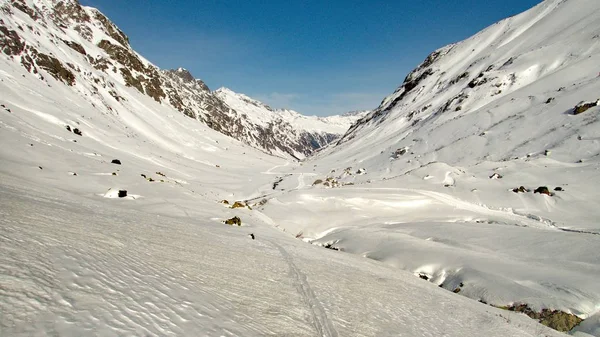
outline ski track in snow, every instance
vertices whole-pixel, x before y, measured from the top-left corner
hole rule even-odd
[[[311,322],[318,334],[318,336],[329,337],[337,337],[338,335],[337,331],[328,317],[326,312],[308,283],[306,275],[299,270],[290,254],[280,245],[271,241],[271,244],[277,248],[288,265],[290,269],[290,274],[296,284],[296,286],[306,305],[309,309],[311,316]]]
[[[274,175],[281,174],[276,172],[271,172],[274,170],[281,167],[286,167],[290,165],[290,163],[288,160],[285,164],[277,165],[274,166],[267,170],[268,171],[262,172],[263,174]]]

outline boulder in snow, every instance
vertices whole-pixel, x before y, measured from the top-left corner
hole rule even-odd
[[[584,102],[586,101],[581,102],[574,107],[573,112],[574,115],[577,115],[582,113],[593,107],[598,106],[600,103],[600,99],[599,99],[594,102]]]
[[[239,217],[235,216],[234,217],[229,219],[225,220],[225,224],[230,225],[234,225],[241,226],[242,224],[241,219]]]
[[[500,175],[501,174],[496,173],[492,174],[489,178],[492,179],[500,179],[503,177]]]
[[[534,194],[535,193],[545,194],[551,196],[553,195],[548,188],[549,187],[543,186],[541,186],[534,190]]]

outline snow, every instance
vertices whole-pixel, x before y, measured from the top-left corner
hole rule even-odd
[[[332,244],[345,252],[367,257],[415,274],[426,273],[432,282],[452,291],[462,282],[460,295],[499,306],[525,302],[536,311],[545,308],[573,313],[583,318],[596,316],[600,307],[600,288],[598,284],[600,253],[594,247],[600,246],[599,210],[600,154],[598,111],[595,107],[579,115],[571,114],[579,101],[596,102],[600,88],[597,65],[600,60],[600,7],[598,1],[546,1],[527,12],[500,22],[462,42],[440,49],[442,56],[430,66],[433,72],[402,100],[392,104],[405,90],[396,90],[383,104],[343,138],[340,145],[329,147],[304,163],[315,174],[314,179],[334,178],[344,187],[331,189],[307,188],[278,195],[264,207],[264,211],[287,231],[297,234],[317,245]],[[511,192],[520,186],[533,190],[547,185],[554,195]],[[597,335],[597,319],[593,318],[578,330]],[[489,82],[470,88],[467,84],[481,73]],[[446,102],[462,94],[466,97],[459,103],[453,102],[450,109],[441,111]],[[342,173],[348,166],[352,172],[366,167],[366,175]],[[450,85],[451,80],[467,72],[467,78]],[[556,186],[564,190],[554,192]]]
[[[526,316],[476,302],[480,300],[499,306],[525,302],[535,310],[547,308],[569,312],[586,319],[572,334],[599,336],[600,276],[600,205],[597,185],[600,180],[598,107],[576,116],[569,113],[578,102],[597,100],[600,82],[597,76],[600,4],[592,0],[546,1],[530,11],[494,25],[474,37],[445,49],[446,53],[435,65],[437,71],[397,105],[391,105],[399,91],[384,101],[391,109],[371,121],[363,121],[337,146],[331,146],[307,161],[295,162],[268,155],[220,133],[122,84],[120,77],[95,70],[74,50],[59,54],[58,46],[26,32],[46,52],[53,52],[98,78],[109,77],[125,101],[116,102],[104,87],[92,96],[90,82],[79,72],[76,87],[68,87],[44,73],[44,82],[26,71],[17,60],[0,57],[0,102],[12,111],[0,111],[0,334],[10,336],[80,335],[211,336],[561,336]],[[465,89],[470,95],[459,110],[435,114],[438,108]],[[494,63],[493,80],[475,88],[465,88],[468,81]],[[282,113],[293,125],[321,127],[326,121]],[[547,185],[556,195],[511,192],[521,185],[531,189]],[[339,188],[312,186],[313,181],[330,177],[341,183]],[[19,11],[3,20],[10,26],[30,19]],[[470,77],[456,86],[448,83],[472,64]],[[252,209],[226,207],[220,201],[247,201]],[[259,101],[251,118],[270,118]],[[222,221],[239,216],[244,226],[227,226]],[[81,41],[92,54],[102,52],[90,42]],[[66,124],[81,129],[83,137],[66,131]],[[491,97],[497,80],[504,92]],[[61,31],[49,24],[47,29],[60,37]],[[118,190],[128,190],[128,198],[118,198]],[[406,115],[417,110],[417,124]],[[230,94],[232,100],[251,98]],[[513,64],[502,66],[512,56]],[[123,165],[110,164],[118,158]],[[341,251],[322,248],[331,245]],[[490,179],[497,172],[502,178]]]
[[[338,115],[325,117],[309,116],[303,115],[295,111],[286,109],[274,109],[259,101],[249,97],[243,94],[237,93],[227,88],[220,88],[215,91],[216,95],[224,100],[228,105],[237,111],[244,114],[253,122],[259,125],[265,125],[281,120],[285,121],[301,131],[324,133],[341,134],[345,133],[354,122],[366,115],[367,111],[360,112],[356,112],[352,114]]]

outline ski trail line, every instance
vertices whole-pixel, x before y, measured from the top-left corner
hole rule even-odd
[[[327,337],[337,337],[338,333],[333,324],[328,318],[325,310],[310,287],[306,277],[298,268],[289,254],[283,247],[278,244],[271,241],[271,243],[278,249],[290,268],[291,275],[295,282],[298,290],[308,308],[311,315],[311,322],[318,334],[318,336]]]
[[[274,170],[281,167],[286,167],[290,165],[290,163],[288,160],[285,164],[277,165],[276,165],[272,167],[266,171],[265,172],[261,172],[262,174],[275,175],[280,173],[275,172],[271,172]]]

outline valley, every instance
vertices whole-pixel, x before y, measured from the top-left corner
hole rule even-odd
[[[126,35],[98,10],[71,0],[12,0],[0,6],[0,336],[125,336],[477,336],[600,336],[600,194],[600,125],[599,121],[600,5],[593,0],[547,0],[523,13],[496,23],[470,38],[434,51],[374,110],[327,117],[305,116],[290,109],[276,109],[227,87],[212,91],[185,69],[161,70],[133,50]]]

